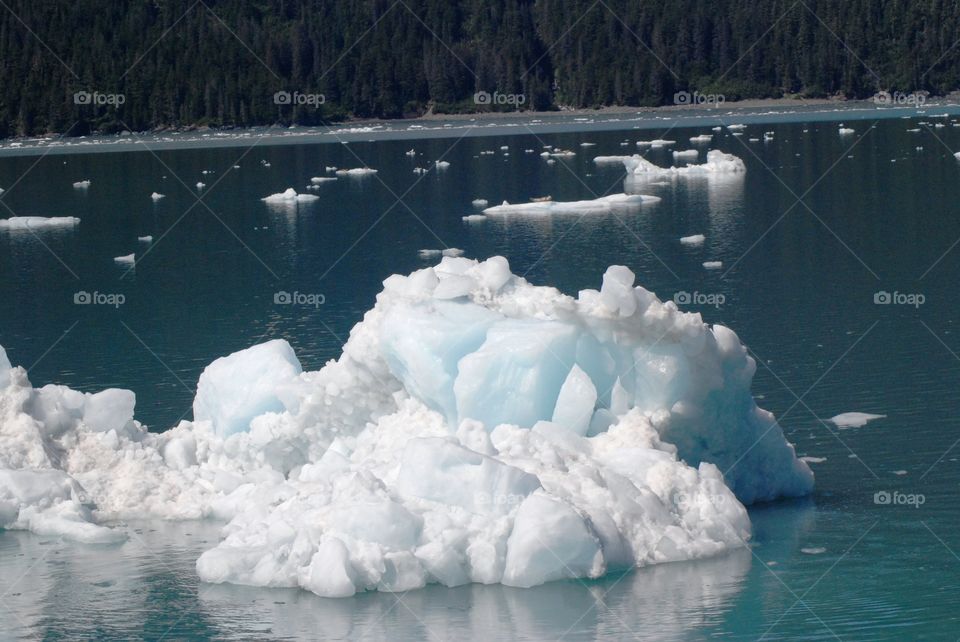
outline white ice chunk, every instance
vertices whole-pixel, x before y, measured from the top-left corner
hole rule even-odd
[[[153,192],[151,195],[151,199],[155,202],[165,198],[165,195],[157,192]]]
[[[248,430],[252,419],[267,412],[281,412],[288,408],[289,402],[284,403],[285,389],[291,386],[303,369],[289,344],[283,340],[272,340],[218,359],[205,368],[199,379],[193,409],[195,421],[210,421],[216,433],[223,436]]]
[[[319,199],[319,196],[311,194],[299,194],[292,188],[288,188],[284,192],[271,195],[260,199],[267,203],[273,204],[302,203],[315,201]]]
[[[79,224],[80,219],[75,217],[49,217],[27,216],[16,216],[6,219],[0,219],[0,230],[18,231],[23,230],[36,230],[60,228],[72,228]]]
[[[841,428],[848,428],[863,427],[869,422],[877,419],[886,418],[886,415],[880,414],[874,414],[859,412],[847,412],[834,416],[828,420]]]
[[[564,214],[603,214],[636,208],[646,204],[660,202],[660,198],[653,196],[634,194],[615,194],[595,199],[569,202],[549,201],[514,204],[504,203],[498,206],[488,208],[483,211],[486,216],[493,216],[526,215],[545,216]]]
[[[132,254],[114,257],[114,261],[119,264],[135,264],[135,253],[130,253]]]
[[[81,190],[89,188],[91,184],[91,180],[82,180],[77,182],[73,183],[73,187],[76,189],[81,189]]]
[[[562,425],[582,436],[587,433],[597,400],[597,391],[590,377],[578,366],[574,365],[563,384],[560,390],[553,413],[552,422]]]
[[[692,235],[679,238],[681,243],[688,246],[700,246],[704,244],[705,240],[705,236],[701,234]]]

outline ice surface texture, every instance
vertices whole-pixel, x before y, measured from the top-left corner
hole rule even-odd
[[[575,298],[514,276],[502,256],[482,262],[447,256],[437,266],[387,278],[375,305],[353,329],[341,357],[315,372],[303,372],[289,344],[274,340],[214,361],[201,375],[194,417],[163,433],[149,433],[133,419],[134,393],[112,389],[92,396],[57,385],[34,390],[22,368],[12,367],[0,349],[0,525],[101,543],[124,537],[121,529],[104,528],[103,520],[141,517],[225,519],[224,538],[196,562],[201,580],[265,586],[299,586],[323,596],[342,597],[366,590],[404,591],[435,582],[450,586],[476,581],[526,587],[561,578],[594,577],[615,569],[702,557],[743,546],[751,532],[744,503],[810,493],[814,475],[796,456],[771,414],[757,407],[749,390],[756,365],[732,330],[703,321],[635,285],[633,272],[617,265],[606,270],[600,290],[584,290]]]

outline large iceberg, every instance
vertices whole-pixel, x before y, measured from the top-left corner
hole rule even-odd
[[[707,161],[702,164],[691,164],[683,166],[663,167],[653,163],[638,154],[622,159],[630,177],[656,178],[687,176],[702,176],[740,174],[747,171],[743,160],[736,156],[717,150],[710,150],[707,154]]]
[[[634,284],[634,273],[621,265],[607,269],[600,290],[584,290],[575,298],[514,276],[502,256],[481,262],[448,256],[437,265],[387,279],[375,305],[353,329],[339,359],[314,372],[304,372],[287,342],[271,341],[214,361],[200,377],[193,418],[163,433],[150,433],[133,418],[134,393],[112,389],[91,396],[59,385],[33,389],[23,368],[12,367],[0,348],[0,528],[20,528],[94,543],[124,538],[123,527],[107,528],[106,521],[141,517],[171,519],[217,518],[227,520],[222,540],[198,558],[197,570],[202,581],[303,588],[322,596],[343,597],[365,590],[405,591],[436,582],[449,586],[475,582],[527,587],[562,578],[596,577],[612,570],[705,557],[744,546],[751,532],[744,504],[810,493],[814,479],[769,412],[757,407],[749,390],[756,365],[732,329],[708,324]]]

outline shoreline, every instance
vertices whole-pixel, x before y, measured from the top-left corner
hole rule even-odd
[[[607,107],[596,109],[571,109],[554,111],[492,112],[480,114],[430,114],[415,118],[390,120],[363,119],[322,126],[267,126],[221,129],[202,128],[177,131],[157,131],[73,137],[60,135],[0,140],[0,157],[88,153],[176,150],[186,149],[345,143],[468,137],[581,133],[596,131],[663,130],[674,128],[794,122],[818,122],[919,117],[931,110],[951,116],[960,115],[960,104],[946,99],[932,100],[920,107],[880,106],[871,101],[778,98],[737,101],[713,106]]]

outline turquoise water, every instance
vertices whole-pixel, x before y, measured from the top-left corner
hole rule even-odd
[[[955,333],[956,278],[960,264],[960,162],[960,128],[928,116],[940,129],[912,120],[856,120],[854,136],[840,137],[835,121],[752,125],[741,139],[719,133],[711,146],[741,156],[749,169],[742,181],[689,181],[647,187],[664,201],[637,214],[463,223],[474,198],[515,202],[542,195],[572,201],[622,191],[622,167],[594,167],[592,156],[634,153],[633,141],[659,136],[685,143],[707,127],[365,142],[342,145],[271,145],[268,138],[253,147],[11,157],[0,158],[1,215],[78,216],[82,222],[74,231],[0,233],[0,340],[13,362],[29,367],[33,385],[55,382],[90,391],[117,385],[137,392],[139,419],[159,431],[189,416],[196,380],[207,362],[268,338],[286,338],[309,370],[336,356],[350,329],[372,305],[384,277],[422,267],[419,248],[459,247],[471,258],[504,254],[518,274],[569,293],[597,285],[608,264],[628,264],[644,286],[669,299],[679,292],[722,295],[723,305],[687,306],[735,329],[760,362],[754,386],[760,405],[776,413],[799,454],[816,457],[817,493],[808,500],[751,508],[755,532],[753,549],[702,562],[668,565],[595,582],[563,582],[528,590],[474,586],[329,601],[302,592],[199,585],[192,563],[217,537],[217,524],[142,524],[141,535],[117,549],[76,546],[21,533],[0,533],[0,630],[12,636],[60,638],[363,638],[618,639],[954,639],[960,634],[958,469],[960,341]],[[294,211],[269,208],[258,199],[291,186],[300,191],[327,166],[378,168],[377,176],[321,184],[318,201]],[[847,410],[888,415],[864,427],[841,430],[823,420]],[[324,295],[318,307],[275,305],[278,291]],[[74,304],[77,292],[124,295],[120,307]],[[880,291],[924,295],[921,306],[874,304]],[[576,150],[578,157],[548,165],[536,154],[545,143]],[[875,492],[923,495],[921,506],[876,503]],[[683,248],[676,239],[699,232],[708,236],[703,249]],[[419,177],[411,170],[443,157],[451,167]],[[139,258],[133,271],[111,260],[133,251]],[[667,165],[670,152],[653,150],[650,158]],[[706,260],[724,261],[721,270],[703,270]],[[766,131],[776,132],[772,141],[749,142]],[[83,178],[92,182],[84,192],[70,186]],[[195,183],[208,184],[198,205]],[[137,237],[150,234],[153,245],[138,244]]]

